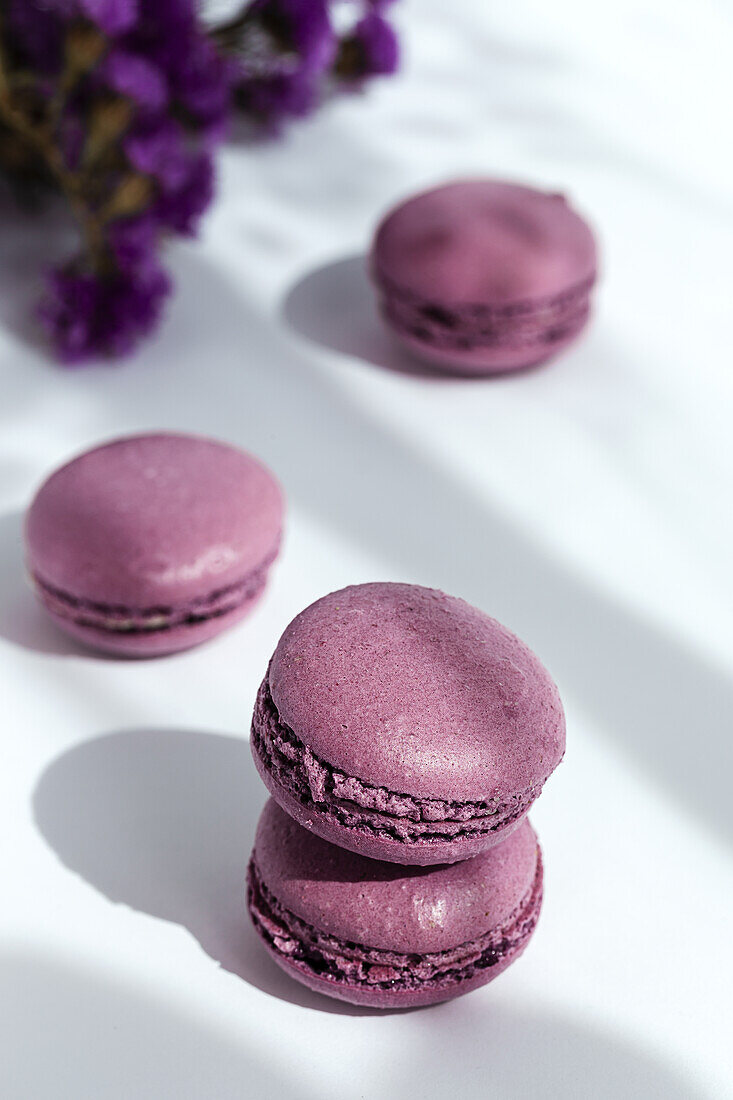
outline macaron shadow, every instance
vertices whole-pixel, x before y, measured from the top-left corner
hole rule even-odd
[[[34,820],[41,834],[65,865],[114,902],[185,927],[218,965],[269,995],[306,1008],[344,1015],[374,1015],[378,1010],[342,1004],[304,989],[283,974],[262,948],[251,925],[245,905],[245,875],[259,814],[267,795],[256,774],[246,739],[179,729],[140,729],[110,733],[78,744],[53,761],[42,774],[33,795]]]
[[[450,375],[410,357],[393,339],[382,323],[377,311],[375,291],[369,280],[366,255],[358,254],[335,260],[316,268],[299,279],[286,294],[282,306],[282,317],[289,328],[311,342],[328,349],[396,373],[436,381],[449,381]]]

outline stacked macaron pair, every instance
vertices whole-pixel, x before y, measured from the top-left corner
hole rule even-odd
[[[257,696],[250,740],[256,765],[272,797],[261,816],[248,873],[248,907],[256,930],[276,963],[309,988],[346,1001],[383,1008],[424,1005],[451,998],[491,981],[522,953],[535,927],[543,896],[542,854],[526,814],[564,753],[564,715],[555,684],[534,654],[506,628],[463,601],[435,590],[404,584],[373,583],[351,587],[324,597],[297,615],[281,637]]]

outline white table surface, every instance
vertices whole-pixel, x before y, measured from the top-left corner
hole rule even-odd
[[[221,195],[199,242],[169,250],[180,289],[160,336],[127,364],[64,372],[50,363],[23,319],[38,266],[59,243],[55,230],[3,212],[0,270],[0,652],[3,755],[0,770],[0,1095],[9,1100],[226,1100],[236,1097],[348,1100],[359,1098],[731,1097],[731,739],[733,704],[731,625],[731,325],[733,209],[730,121],[733,14],[724,0],[621,0],[614,4],[421,0],[404,4],[405,74],[332,107],[270,147],[229,147],[222,156]],[[265,959],[243,912],[243,874],[263,796],[245,743],[255,690],[280,630],[301,607],[330,589],[370,579],[399,579],[443,587],[495,614],[534,646],[559,682],[568,717],[568,754],[532,815],[547,856],[546,903],[534,942],[517,966],[480,992],[434,1009],[389,1015],[345,1009],[301,990]],[[22,582],[20,514],[45,473],[70,455],[113,434],[161,427],[206,432],[253,450],[276,470],[288,494],[287,540],[267,598],[248,622],[208,646],[177,657],[135,664],[99,659],[68,642],[46,621]],[[414,188],[469,173],[490,173],[565,189],[592,218],[602,239],[604,271],[593,328],[578,348],[545,370],[488,382],[436,381],[408,374],[375,319],[360,260],[378,212]]]

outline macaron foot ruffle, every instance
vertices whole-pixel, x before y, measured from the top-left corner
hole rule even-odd
[[[482,837],[504,830],[524,816],[541,790],[541,783],[506,798],[477,802],[419,798],[386,789],[345,774],[317,757],[280,718],[266,676],[259,690],[252,725],[252,747],[265,771],[307,810],[315,810],[332,818],[335,824],[351,830],[408,845]]]
[[[31,579],[41,601],[54,616],[68,621],[76,625],[115,635],[147,635],[171,630],[178,627],[195,626],[226,615],[258,597],[265,588],[269,569],[276,555],[274,555],[240,582],[215,591],[208,596],[177,606],[153,607],[141,609],[77,598],[54,587],[35,575]]]

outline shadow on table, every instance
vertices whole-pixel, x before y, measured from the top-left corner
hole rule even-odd
[[[391,1018],[402,1054],[389,1081],[389,1095],[444,1098],[459,1085],[462,1095],[505,1099],[554,1096],[607,1098],[664,1096],[668,1100],[697,1095],[645,1052],[584,1025],[534,1010],[521,1012],[491,1001],[492,990],[431,1009],[382,1014],[372,1009],[360,1009],[311,993],[280,972],[259,944],[245,912],[245,870],[260,809],[266,796],[251,761],[247,742],[233,737],[182,730],[150,729],[114,733],[84,742],[57,758],[42,775],[34,795],[35,820],[41,833],[66,866],[113,901],[187,928],[206,952],[224,968],[268,994],[301,1007],[348,1016]]]
[[[323,1093],[318,1085],[322,1063],[331,1058],[333,1024],[314,1025],[313,1041],[319,1045],[312,1067],[303,1062],[295,1081],[282,1070],[283,1033],[241,1028],[237,1039],[218,1033],[201,1019],[101,974],[20,947],[14,955],[7,947],[0,959],[0,1094],[13,1100],[121,1100],[178,1097],[187,1100],[234,1100],[246,1096],[312,1100]],[[466,1100],[588,1100],[652,1100],[705,1100],[706,1094],[637,1045],[552,1012],[489,1003],[488,994],[389,1019],[364,1019],[342,1052],[343,1098],[414,1097],[437,1100],[458,1094]],[[359,1049],[368,1042],[375,1053],[373,1081],[365,1080],[353,1071],[366,1063]]]
[[[262,948],[250,923],[245,906],[245,874],[259,814],[267,795],[256,774],[247,741],[228,736],[169,729],[145,729],[108,734],[80,744],[59,757],[44,772],[33,795],[36,826],[64,864],[113,901],[186,927],[209,955],[224,968],[271,995],[307,1007],[347,1014],[367,1015],[372,1012],[333,1002],[298,985],[281,972]]]
[[[314,1100],[317,1095],[300,1075],[296,1081],[284,1074],[275,1049],[263,1050],[260,1038],[255,1051],[243,1028],[235,1041],[230,1035],[219,1034],[206,1022],[104,976],[51,957],[22,950],[0,957],[0,1094],[8,1100],[170,1100],[241,1100],[242,1096]]]
[[[432,368],[409,356],[389,334],[377,312],[375,290],[367,275],[367,258],[361,254],[331,262],[308,273],[290,289],[282,306],[282,315],[290,328],[310,341],[323,347],[394,372],[434,381],[446,380],[451,376],[437,367]]]
[[[400,1021],[407,1036],[402,1040],[407,1056],[390,1083],[390,1096],[419,1096],[423,1100],[440,1100],[455,1095],[496,1100],[611,1100],[653,1100],[702,1100],[708,1095],[687,1079],[626,1037],[612,1036],[590,1024],[551,1010],[509,1006],[492,1000],[493,989],[480,994],[433,1008],[425,1013]]]

